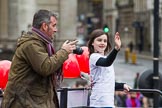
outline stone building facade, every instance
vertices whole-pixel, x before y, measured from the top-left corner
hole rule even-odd
[[[102,28],[104,24],[108,25],[109,29],[110,29],[109,33],[111,40],[116,31],[120,32],[122,41],[123,47],[127,47],[131,41],[133,42],[135,50],[139,50],[141,48],[142,51],[153,51],[153,6],[154,0],[67,0],[45,0],[47,1],[41,0],[0,0],[0,48],[4,48],[13,49],[15,48],[17,38],[21,36],[22,31],[28,31],[31,27],[32,19],[33,15],[37,10],[42,8],[44,9],[48,9],[57,13],[58,13],[58,31],[56,35],[55,43],[58,49],[62,43],[67,39],[72,40],[79,38],[88,39],[89,34],[93,29],[98,28]],[[160,1],[159,20],[159,46],[162,46],[162,31],[160,30],[162,27],[162,0],[158,0]]]
[[[106,22],[109,26],[111,30],[110,34],[114,34],[116,31],[120,32],[122,41],[123,42],[122,44],[124,48],[127,47],[128,47],[129,43],[132,42],[134,46],[135,51],[137,51],[142,52],[140,51],[149,52],[153,52],[153,48],[154,42],[153,44],[154,35],[153,30],[154,22],[153,18],[154,0],[104,0],[104,8],[103,12],[104,18],[104,22]],[[162,20],[161,22],[162,16],[162,0],[159,0],[159,46],[160,46],[159,50],[162,55],[162,31],[161,32],[162,24]]]
[[[22,32],[31,29],[33,14],[39,9],[47,9],[55,12],[58,13],[58,32],[56,35],[55,44],[57,44],[57,48],[67,39],[72,40],[76,39],[76,35],[77,15],[77,1],[75,0],[67,0],[69,1],[63,0],[45,0],[47,1],[41,0],[0,0],[0,48],[14,49],[15,47],[17,38],[20,37]]]

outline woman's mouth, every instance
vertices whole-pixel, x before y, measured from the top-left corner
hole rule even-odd
[[[103,49],[104,48],[106,47],[104,46],[99,46],[99,48]]]

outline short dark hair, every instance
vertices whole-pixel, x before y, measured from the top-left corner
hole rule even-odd
[[[93,31],[92,32],[90,35],[90,38],[88,42],[89,55],[92,55],[90,54],[94,53],[94,46],[93,48],[92,44],[96,38],[104,34],[106,35],[108,40],[107,41],[107,46],[104,52],[105,54],[109,52],[111,49],[111,45],[109,39],[109,35],[106,33],[101,29],[96,29]]]
[[[75,85],[77,86],[75,87],[83,86],[84,87],[88,84],[87,81],[86,81],[82,79],[78,80],[77,80]]]
[[[44,23],[45,22],[46,23],[50,23],[50,20],[51,16],[55,17],[57,20],[57,15],[54,13],[50,11],[46,10],[38,10],[34,15],[33,20],[33,24],[31,25],[35,28],[40,29],[40,28],[43,22]]]

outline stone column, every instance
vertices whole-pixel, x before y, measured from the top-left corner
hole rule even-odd
[[[18,9],[19,5],[18,4],[18,0],[9,0],[8,5],[8,13],[9,11],[8,16],[8,23],[9,21],[8,26],[8,35],[9,39],[8,37],[9,40],[13,40],[17,39],[19,33],[17,32],[19,31],[18,28],[18,22],[19,24],[18,17]]]
[[[9,35],[11,39],[16,39],[20,36],[22,31],[27,31],[28,29],[28,25],[31,25],[32,24],[32,20],[34,13],[36,10],[35,0],[10,0],[9,5],[9,20],[10,22],[8,27],[9,29]]]
[[[9,48],[14,47],[15,43],[16,45],[17,38],[21,36],[22,31],[28,31],[28,25],[31,25],[32,23],[32,21],[33,15],[36,10],[35,0],[9,0],[8,7],[9,12],[8,23],[9,21],[8,26],[8,39],[9,43],[8,46]]]
[[[18,12],[18,27],[19,27],[18,31],[19,35],[22,31],[27,31],[31,28],[34,14],[36,11],[37,6],[35,2],[35,0],[18,0],[19,7]]]
[[[77,24],[77,0],[60,0],[59,3],[60,1],[60,6],[61,8],[59,10],[59,35],[61,36],[55,38],[60,42],[61,45],[66,39],[71,40],[72,40],[76,39],[77,35],[77,30],[76,32]]]
[[[7,21],[8,17],[8,4],[7,6],[8,1],[6,0],[0,0],[0,47],[3,47],[4,40],[7,38],[8,32],[7,34],[8,30],[8,26],[7,28],[8,23],[8,19]]]

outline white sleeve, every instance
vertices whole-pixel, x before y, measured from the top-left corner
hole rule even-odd
[[[97,53],[93,53],[92,55],[91,53],[90,60],[90,64],[95,65],[96,67],[96,63],[100,57],[103,57],[101,55]]]

